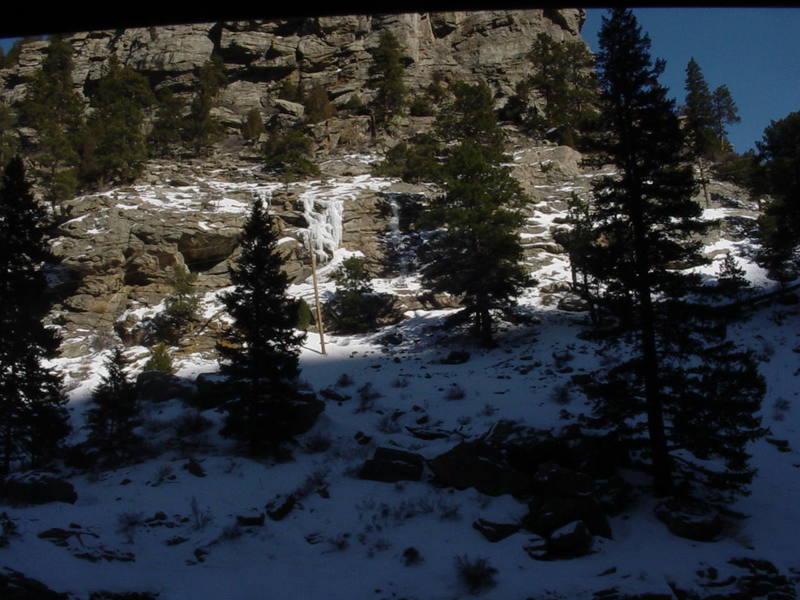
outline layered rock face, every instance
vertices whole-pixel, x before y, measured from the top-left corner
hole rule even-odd
[[[585,14],[582,9],[535,9],[514,11],[490,11],[344,16],[286,19],[267,21],[227,22],[84,32],[65,37],[74,49],[74,80],[77,88],[87,97],[105,70],[111,56],[147,75],[156,88],[168,87],[179,93],[192,90],[197,70],[214,52],[222,56],[229,81],[219,113],[236,127],[247,112],[254,107],[267,113],[282,111],[275,99],[284,81],[302,82],[307,90],[319,83],[327,89],[335,104],[344,103],[355,93],[368,102],[371,92],[366,85],[372,57],[369,51],[378,46],[381,33],[388,30],[398,38],[406,65],[407,83],[412,92],[428,85],[434,73],[471,82],[482,79],[495,90],[499,101],[514,93],[514,86],[530,70],[525,56],[540,31],[559,39],[578,39]],[[17,66],[0,72],[0,95],[12,103],[23,99],[27,85],[41,63],[47,41],[25,44]]]

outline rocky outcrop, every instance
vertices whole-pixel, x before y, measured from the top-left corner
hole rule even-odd
[[[89,97],[112,56],[148,76],[155,87],[168,87],[180,94],[192,91],[198,69],[214,52],[222,56],[229,82],[217,113],[232,126],[237,127],[242,117],[253,107],[267,114],[287,109],[276,100],[283,81],[303,82],[307,90],[317,84],[324,86],[335,104],[343,104],[355,94],[367,101],[373,92],[367,86],[372,50],[378,45],[382,32],[389,31],[398,39],[406,65],[408,86],[413,92],[427,86],[436,72],[451,79],[484,80],[496,90],[499,103],[513,93],[515,84],[529,71],[525,56],[537,34],[543,31],[556,39],[578,39],[585,14],[581,8],[512,10],[315,17],[163,26],[82,32],[65,37],[74,49],[74,81],[77,90]],[[27,85],[42,62],[47,42],[26,43],[16,66],[0,71],[0,95],[11,104],[23,99]]]

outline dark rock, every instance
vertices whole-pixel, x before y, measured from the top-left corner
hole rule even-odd
[[[529,513],[523,519],[522,526],[526,529],[542,536],[549,536],[555,531],[575,521],[581,521],[593,535],[597,535],[608,538],[612,537],[610,525],[601,505],[592,496],[574,497],[555,497],[537,498],[529,504]]]
[[[424,465],[424,460],[422,456],[415,453],[384,447],[377,447],[373,458],[365,462],[359,474],[360,479],[384,482],[411,481],[419,481],[422,476]]]
[[[585,524],[581,521],[575,521],[564,526],[555,531],[551,534],[549,539],[548,550],[554,555],[565,558],[582,556],[591,552],[592,540],[592,536]]]
[[[181,467],[185,470],[191,474],[198,477],[205,477],[206,473],[202,466],[198,461],[193,458],[191,458]]]
[[[7,567],[0,571],[0,596],[5,600],[67,600],[69,596],[65,593],[57,593],[45,585],[38,581],[28,577],[17,571]]]
[[[442,364],[447,364],[451,365],[460,364],[466,363],[470,358],[470,352],[454,350],[450,352],[447,356],[439,361]]]
[[[528,555],[536,560],[547,560],[549,556],[548,549],[548,541],[543,537],[539,535],[528,538],[528,543],[523,548]]]
[[[351,399],[351,396],[349,395],[342,394],[333,389],[329,387],[320,390],[320,394],[323,398],[334,401],[341,402]]]
[[[432,459],[428,463],[435,476],[437,483],[462,489],[473,487],[485,494],[496,496],[509,493],[518,496],[528,494],[531,488],[531,480],[530,476],[511,467],[499,452],[482,441],[462,442],[450,450]]]
[[[143,371],[137,376],[136,383],[137,396],[140,401],[163,402],[175,398],[189,398],[196,393],[196,387],[190,383],[170,373],[162,371]]]
[[[498,542],[521,530],[521,526],[516,524],[508,524],[491,522],[480,518],[473,523],[473,528],[477,530],[490,542]]]
[[[394,333],[390,333],[383,336],[378,340],[379,343],[385,345],[398,345],[403,342],[404,338],[403,338],[402,334],[396,332]]]
[[[290,494],[278,507],[271,511],[269,505],[267,507],[267,513],[270,519],[277,521],[283,520],[291,511],[295,507],[297,500],[294,495]]]
[[[78,497],[71,483],[57,478],[50,474],[38,472],[30,472],[23,474],[9,476],[0,483],[0,497],[10,504],[30,505],[43,504],[51,502],[62,502],[74,504]]]
[[[540,466],[533,478],[534,489],[537,493],[548,496],[578,497],[592,495],[594,491],[594,482],[590,476],[559,465],[553,462],[548,462]]]
[[[237,515],[236,518],[237,524],[244,527],[259,526],[263,526],[265,521],[265,516],[263,513],[256,516],[243,516]]]
[[[716,540],[721,534],[725,526],[725,521],[717,510],[701,500],[688,498],[671,498],[658,504],[655,509],[655,513],[658,519],[665,523],[671,532],[678,536],[697,541],[710,542]]]
[[[191,405],[201,409],[217,408],[227,399],[237,394],[239,390],[239,386],[218,373],[200,373],[195,380],[196,394],[190,400]]]

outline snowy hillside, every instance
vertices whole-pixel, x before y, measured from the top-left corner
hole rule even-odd
[[[573,558],[542,555],[542,538],[519,526],[532,509],[509,492],[496,495],[438,484],[430,462],[465,442],[485,439],[503,429],[563,431],[589,408],[572,378],[626,358],[578,335],[588,327],[587,313],[562,309],[571,277],[566,254],[545,250],[535,255],[538,284],[518,300],[530,323],[501,326],[496,350],[479,349],[468,337],[441,326],[453,309],[409,310],[401,323],[365,335],[326,335],[326,355],[321,354],[318,335],[309,332],[301,354],[302,380],[327,401],[325,411],[311,431],[298,438],[289,462],[257,461],[235,454],[232,442],[219,436],[220,412],[189,407],[180,397],[143,404],[144,422],[140,429],[154,455],[140,463],[111,471],[62,473],[75,487],[76,502],[4,507],[8,545],[0,549],[0,567],[13,569],[75,599],[123,597],[94,592],[138,592],[164,600],[247,600],[253,598],[327,600],[575,599],[668,598],[795,598],[794,581],[800,581],[800,547],[794,525],[800,522],[800,457],[793,446],[800,425],[795,376],[800,345],[796,306],[772,305],[755,309],[730,331],[734,340],[759,352],[768,390],[762,413],[770,434],[752,446],[757,473],[750,495],[731,506],[745,518],[726,517],[724,530],[710,542],[675,536],[657,516],[648,478],[633,470],[622,473],[628,493],[620,511],[608,514],[609,536],[592,534],[590,552]],[[311,235],[323,266],[319,272],[324,296],[335,288],[329,276],[342,259],[358,253],[342,245],[342,200],[356,188],[383,189],[393,182],[362,176],[308,184],[300,195],[308,227],[292,236]],[[76,443],[86,435],[81,429],[87,404],[103,373],[107,350],[53,361],[67,376]],[[522,243],[552,244],[550,228],[566,215],[564,200],[572,191],[585,192],[592,177],[581,175],[558,184],[540,184],[541,203],[532,207]],[[376,481],[358,476],[379,447],[419,454],[426,462],[420,480]],[[717,259],[703,270],[713,279],[725,250],[734,253],[753,285],[767,292],[773,284],[751,260],[749,241],[722,233],[705,250]],[[215,360],[198,353],[178,356],[176,376],[188,382],[219,369]],[[373,283],[376,291],[401,294],[419,287],[416,273],[405,268]],[[746,207],[716,201],[704,212],[707,220],[743,216]],[[472,590],[464,575],[480,558],[497,571]],[[200,309],[208,319],[220,317],[219,288],[203,295]],[[385,236],[401,250],[410,246],[394,212]],[[126,349],[136,375],[148,357],[145,346]],[[311,279],[292,285],[289,293],[312,301]],[[507,525],[503,539],[490,542],[484,522]],[[245,210],[244,202],[227,201],[224,192],[214,211]],[[273,188],[251,186],[253,192],[267,199]],[[574,533],[567,526],[549,535],[566,539]],[[161,309],[143,305],[139,319]],[[173,211],[181,199],[164,199]]]

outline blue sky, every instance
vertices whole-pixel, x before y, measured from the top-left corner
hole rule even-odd
[[[660,81],[680,104],[684,99],[685,67],[693,56],[698,63],[711,90],[723,84],[727,85],[738,107],[742,122],[729,127],[729,138],[738,153],[752,148],[772,119],[779,120],[800,108],[800,8],[689,8],[641,8],[633,9],[641,28],[652,39],[651,56],[666,60],[666,69]],[[597,33],[606,10],[594,8],[587,10],[588,16],[581,35],[593,51],[597,51]]]
[[[743,122],[730,126],[729,137],[738,153],[752,148],[772,119],[779,120],[800,108],[800,8],[678,8],[640,8],[634,10],[643,31],[650,36],[652,57],[666,59],[666,69],[661,80],[680,104],[684,97],[685,66],[693,56],[698,63],[711,90],[723,84],[729,86]],[[591,7],[582,34],[592,50],[597,51],[597,36],[605,10]],[[8,40],[0,40],[0,45],[7,49],[12,43]]]

